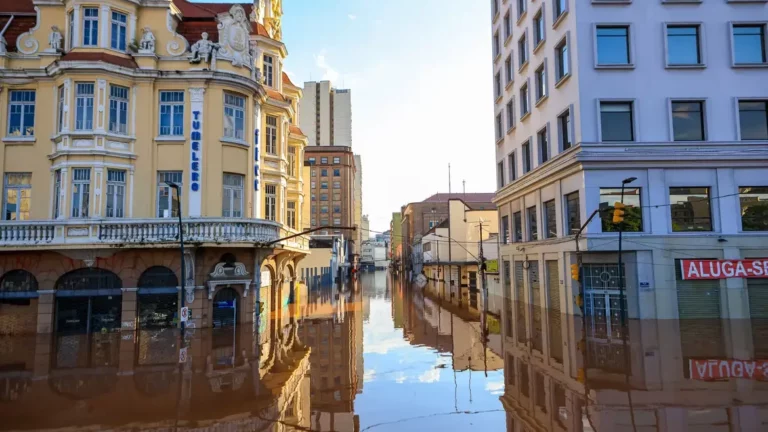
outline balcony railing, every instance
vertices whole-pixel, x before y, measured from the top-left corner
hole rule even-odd
[[[178,242],[178,221],[174,219],[88,219],[80,220],[65,220],[23,221],[0,221],[0,248],[6,247],[82,245],[148,245]],[[277,223],[259,219],[187,218],[182,221],[185,242],[194,243],[241,243],[270,244],[279,239],[294,234]],[[308,249],[308,240],[302,237],[297,237],[277,244],[296,249]]]

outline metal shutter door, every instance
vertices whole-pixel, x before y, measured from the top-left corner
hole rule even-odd
[[[549,339],[549,347],[551,357],[562,363],[563,359],[562,334],[561,321],[561,309],[559,291],[559,269],[557,260],[546,261],[547,281],[547,290],[549,306],[548,315]]]
[[[748,291],[754,354],[753,358],[760,359],[768,358],[768,279],[747,279],[747,285]]]
[[[687,358],[725,358],[725,351],[722,324],[720,314],[720,280],[682,280],[680,261],[675,259],[675,265],[678,305],[680,324],[680,334],[682,353],[686,370],[688,366]]]
[[[526,330],[527,330],[525,309],[524,280],[524,275],[523,262],[519,261],[515,261],[514,265],[515,279],[516,304],[517,314],[516,320],[517,326],[517,338],[518,342],[523,344],[527,342],[527,337]]]

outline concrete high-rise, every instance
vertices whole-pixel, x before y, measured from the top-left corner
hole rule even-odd
[[[300,127],[307,133],[310,146],[335,146],[352,147],[352,139],[351,90],[333,88],[330,81],[322,81],[318,82],[310,81],[304,83],[304,94],[300,102],[301,115],[300,120]]]
[[[367,240],[370,234],[367,226],[364,227],[362,223],[363,214],[362,209],[362,164],[360,155],[355,154],[354,157],[355,165],[354,188],[354,218],[355,224],[358,228],[356,235],[358,245],[361,244],[363,240]],[[361,229],[365,227],[365,231]]]

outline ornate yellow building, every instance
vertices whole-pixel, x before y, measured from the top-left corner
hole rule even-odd
[[[256,0],[251,4],[194,3],[183,0],[16,0],[0,2],[0,168],[3,181],[3,208],[0,235],[0,333],[129,329],[173,324],[183,299],[191,309],[191,325],[204,327],[253,322],[259,307],[279,317],[293,287],[295,264],[309,251],[306,238],[288,238],[303,226],[303,154],[307,140],[298,126],[300,88],[293,85],[281,68],[287,52],[281,37],[282,0]],[[173,185],[179,185],[184,240],[187,246],[183,264],[187,274],[181,298],[178,207]]]

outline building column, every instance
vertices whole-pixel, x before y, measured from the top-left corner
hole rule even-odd
[[[37,329],[37,333],[51,333],[56,329],[53,323],[54,315],[54,309],[55,297],[54,290],[38,290],[38,310]]]
[[[81,42],[80,29],[82,24],[81,21],[81,6],[78,4],[76,4],[73,9],[72,19],[74,20],[74,23],[72,35],[68,35],[71,39],[70,44],[70,48],[75,48],[80,46]]]
[[[104,48],[109,48],[109,29],[111,21],[110,18],[110,9],[109,5],[101,5],[100,9],[99,28],[99,47]]]
[[[136,329],[137,309],[137,294],[138,288],[122,288],[122,302],[121,325],[121,330],[126,331],[131,331]]]

